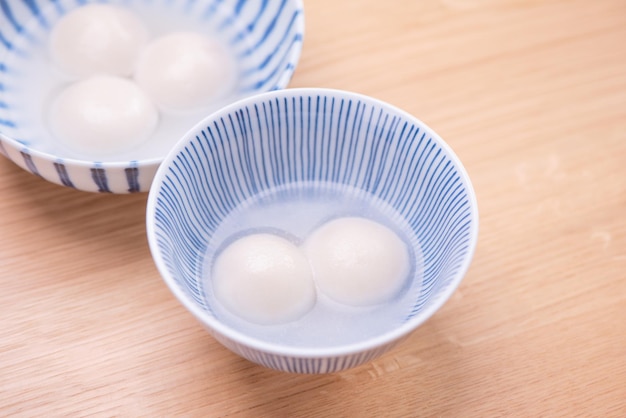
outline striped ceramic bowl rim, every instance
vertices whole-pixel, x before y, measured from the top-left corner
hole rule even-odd
[[[306,372],[332,372],[363,363],[385,352],[436,312],[456,289],[466,272],[473,256],[478,234],[478,210],[471,182],[462,164],[447,144],[432,130],[413,116],[393,106],[373,98],[344,91],[312,88],[308,89],[290,89],[262,94],[239,101],[217,112],[198,124],[175,146],[158,171],[148,199],[147,218],[148,241],[157,267],[167,285],[183,305],[224,345],[242,356],[265,366],[287,371]],[[433,258],[424,270],[424,288],[411,313],[396,328],[366,341],[330,348],[294,348],[259,340],[227,326],[214,317],[203,299],[198,269],[208,237],[229,209],[236,206],[238,202],[225,203],[231,198],[240,202],[259,191],[293,181],[332,181],[336,178],[353,187],[365,189],[384,199],[408,217],[416,231],[421,229],[425,259]],[[352,160],[363,164],[347,164],[349,158],[333,157],[324,159],[323,155],[338,156],[331,149],[337,143],[354,150]],[[321,120],[328,129],[316,137],[313,152],[304,152],[302,144],[314,137],[312,125],[321,126]],[[315,168],[312,155],[322,156],[324,170]],[[272,136],[268,120],[281,127],[280,134]],[[239,186],[229,186],[223,178],[236,176]],[[239,197],[227,196],[234,187]],[[287,138],[292,139],[292,147],[285,146]],[[349,167],[346,174],[340,170]]]
[[[42,146],[42,141],[30,136],[32,121],[24,122],[20,96],[13,87],[21,73],[19,64],[28,65],[29,49],[43,43],[52,26],[62,15],[82,5],[93,2],[128,5],[153,3],[140,0],[37,0],[23,1],[1,0],[0,5],[0,153],[25,170],[49,181],[63,186],[91,192],[128,193],[147,191],[162,157],[139,158],[126,161],[96,161],[58,155],[51,145]],[[194,2],[176,0],[162,3],[176,8],[177,13],[186,13],[203,20],[230,42],[241,65],[241,83],[232,101],[258,93],[285,88],[291,79],[300,57],[304,32],[304,20],[302,0],[284,0],[273,2],[245,2],[238,0],[198,0]],[[9,57],[17,64],[6,62]]]

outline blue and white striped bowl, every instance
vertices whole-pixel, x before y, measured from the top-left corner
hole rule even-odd
[[[471,183],[460,161],[437,134],[416,118],[390,105],[363,95],[329,89],[288,89],[247,98],[218,111],[193,128],[170,153],[158,171],[148,199],[147,220],[148,239],[155,262],[164,280],[176,297],[222,344],[241,356],[264,366],[289,372],[312,373],[330,373],[353,367],[380,356],[437,311],[455,290],[470,265],[477,239],[478,223],[477,205]],[[408,300],[407,313],[398,317],[379,335],[349,344],[324,347],[299,347],[274,341],[269,342],[223,322],[207,294],[202,272],[216,232],[226,219],[256,195],[288,185],[325,184],[330,182],[348,190],[357,190],[374,201],[382,201],[400,216],[419,242],[423,261],[420,290]]]
[[[25,170],[56,184],[91,192],[129,193],[147,191],[158,166],[173,144],[192,126],[211,112],[224,105],[258,93],[285,88],[290,80],[300,56],[304,27],[302,0],[258,1],[224,0],[103,0],[99,1],[122,5],[136,11],[140,17],[145,18],[153,35],[175,30],[199,30],[219,37],[233,52],[240,71],[236,90],[213,109],[207,109],[168,141],[159,144],[149,143],[124,155],[95,161],[90,157],[69,152],[61,147],[47,131],[44,112],[50,96],[58,87],[46,77],[56,70],[40,58],[42,48],[46,48],[48,36],[53,26],[62,16],[93,0],[0,0],[0,152]],[[33,69],[44,75],[40,81],[31,82]]]

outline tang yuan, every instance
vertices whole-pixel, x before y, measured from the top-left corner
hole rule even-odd
[[[50,128],[58,140],[74,151],[90,155],[107,155],[127,150],[145,141],[156,128],[159,118],[158,110],[152,102],[138,86],[128,79],[107,75],[96,75],[71,84],[59,93],[52,102],[49,114]]]
[[[216,258],[212,271],[212,284],[215,297],[231,312],[251,322],[266,325],[284,323],[296,320],[312,309],[316,301],[316,292],[309,263],[300,249],[287,239],[271,234],[259,233],[245,236],[228,245]]]
[[[198,33],[190,32],[173,32],[153,40],[140,54],[134,75],[137,82],[157,104],[166,109],[179,110],[186,110],[200,108],[209,104],[230,91],[234,83],[234,65],[231,58],[216,40]]]
[[[304,251],[308,258],[314,273],[315,280],[319,290],[335,301],[354,306],[365,306],[387,302],[398,293],[407,280],[410,270],[410,257],[408,248],[404,241],[390,229],[383,225],[368,219],[357,217],[345,217],[332,220],[315,230],[304,243]]]
[[[140,50],[148,40],[148,32],[142,21],[129,10],[114,5],[93,3],[78,8],[70,12],[59,20],[52,29],[50,37],[50,50],[53,60],[66,72],[74,76],[82,77],[100,73],[122,76],[131,76],[135,62]]]

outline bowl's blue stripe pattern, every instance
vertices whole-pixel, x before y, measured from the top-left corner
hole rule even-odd
[[[470,252],[473,209],[469,190],[452,158],[427,129],[390,107],[373,105],[358,98],[311,94],[300,98],[279,95],[217,116],[179,151],[168,166],[162,184],[157,191],[155,228],[159,251],[171,275],[188,296],[199,306],[210,313],[201,281],[200,272],[208,241],[220,223],[231,211],[255,194],[290,183],[329,182],[360,190],[389,204],[395,213],[412,229],[423,251],[423,277],[422,290],[404,322],[444,297],[442,291],[450,281],[455,280]],[[285,358],[249,349],[233,341],[222,341],[251,360],[274,368],[298,371],[333,371],[368,360],[369,355],[341,360],[290,360],[284,365]]]
[[[91,167],[84,167],[65,170],[58,167],[75,164],[52,155],[57,151],[44,140],[30,136],[29,128],[34,122],[22,116],[30,110],[24,110],[20,95],[13,87],[21,74],[20,68],[29,65],[29,50],[45,42],[45,36],[60,17],[79,6],[94,1],[122,4],[139,10],[143,7],[154,5],[171,10],[173,15],[187,16],[225,40],[233,50],[240,69],[240,81],[233,100],[261,92],[280,89],[286,87],[292,76],[298,60],[303,36],[304,18],[301,0],[259,1],[229,0],[16,0],[0,0],[0,144],[6,148],[14,148],[16,152],[2,152],[25,169],[58,184],[92,191],[121,193],[146,191],[151,183],[151,173],[142,172],[141,164],[130,162],[124,167],[93,163]],[[88,184],[78,179],[91,179],[92,183]],[[111,181],[112,176],[122,180]],[[13,61],[7,62],[9,56],[13,57]],[[33,153],[34,148],[43,153]]]
[[[382,355],[400,342],[399,340],[380,346],[375,349],[354,354],[341,356],[333,356],[316,358],[300,357],[296,357],[281,355],[276,355],[253,349],[220,336],[216,334],[215,338],[228,348],[239,354],[243,357],[251,361],[269,368],[295,373],[319,374],[324,373],[331,373],[355,367],[368,362]]]

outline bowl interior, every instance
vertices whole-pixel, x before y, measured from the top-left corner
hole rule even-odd
[[[47,154],[55,158],[106,162],[139,161],[162,159],[177,140],[192,126],[212,111],[248,95],[286,87],[299,57],[303,32],[303,15],[300,1],[264,2],[243,2],[236,0],[199,0],[195,1],[175,0],[109,0],[104,2],[121,5],[135,12],[146,23],[152,39],[170,31],[191,30],[206,34],[219,40],[231,54],[237,66],[236,87],[228,95],[204,108],[187,112],[173,112],[161,111],[159,125],[153,137],[138,147],[118,154],[95,158],[64,147],[51,135],[48,128],[47,110],[51,97],[73,80],[56,68],[49,57],[48,46],[49,34],[55,24],[62,16],[88,2],[83,0],[43,0],[38,2],[10,0],[3,3],[0,14],[0,132],[7,144]]]
[[[195,127],[169,156],[159,170],[149,198],[148,211],[148,234],[154,257],[162,275],[175,294],[208,327],[235,340],[306,349],[349,346],[405,333],[430,316],[452,293],[467,269],[474,249],[477,231],[477,213],[472,188],[461,164],[439,137],[420,121],[393,107],[370,98],[350,93],[319,89],[291,89],[261,95],[241,101],[217,112]],[[284,326],[253,328],[230,318],[213,298],[211,288],[206,282],[213,257],[225,243],[240,231],[271,229],[287,231],[298,240],[326,219],[341,215],[364,216],[376,219],[396,230],[413,249],[412,281],[398,299],[375,309],[350,311],[358,332],[346,332],[352,322],[316,329],[319,318],[311,314],[311,321]],[[323,338],[306,339],[306,335],[319,332]]]

